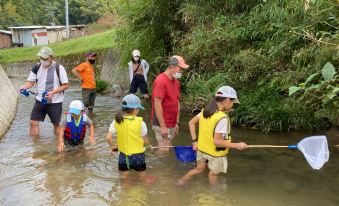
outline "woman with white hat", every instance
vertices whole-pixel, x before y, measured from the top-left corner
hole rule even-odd
[[[140,88],[140,91],[144,98],[149,98],[148,94],[147,83],[147,75],[150,66],[146,60],[140,58],[140,51],[135,49],[132,53],[132,59],[128,64],[129,68],[130,86],[129,93],[135,94],[136,93],[138,88]]]

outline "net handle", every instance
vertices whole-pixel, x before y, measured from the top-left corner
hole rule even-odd
[[[248,145],[249,148],[283,148],[296,149],[297,147],[297,145],[287,145],[289,146],[285,145]]]
[[[153,146],[150,148],[154,149],[167,148],[173,148],[176,146]]]

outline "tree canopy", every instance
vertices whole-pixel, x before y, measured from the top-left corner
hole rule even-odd
[[[0,29],[6,29],[11,26],[43,25],[65,25],[65,0],[0,0]],[[86,24],[96,22],[100,17],[113,12],[113,0],[69,0],[69,18],[70,24]]]

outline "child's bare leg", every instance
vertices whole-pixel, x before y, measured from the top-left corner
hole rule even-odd
[[[216,185],[219,172],[216,172],[212,170],[210,170],[208,176],[210,185],[214,186]]]
[[[194,176],[202,172],[203,172],[207,165],[207,163],[205,162],[203,163],[198,163],[196,168],[195,168],[191,170],[181,178],[178,180],[176,184],[179,186],[182,185],[184,185],[186,181],[187,181],[193,177]]]
[[[127,179],[129,175],[130,172],[128,171],[120,171],[120,175],[119,175],[121,179]]]

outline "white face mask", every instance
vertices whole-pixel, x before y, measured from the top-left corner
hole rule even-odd
[[[138,56],[134,57],[133,56],[134,61],[139,61],[140,57],[136,57]]]
[[[177,72],[172,76],[176,79],[180,79],[182,77],[182,73],[181,72]]]
[[[40,62],[43,68],[46,68],[50,66],[50,61],[46,60],[48,61],[44,60],[40,60]]]

